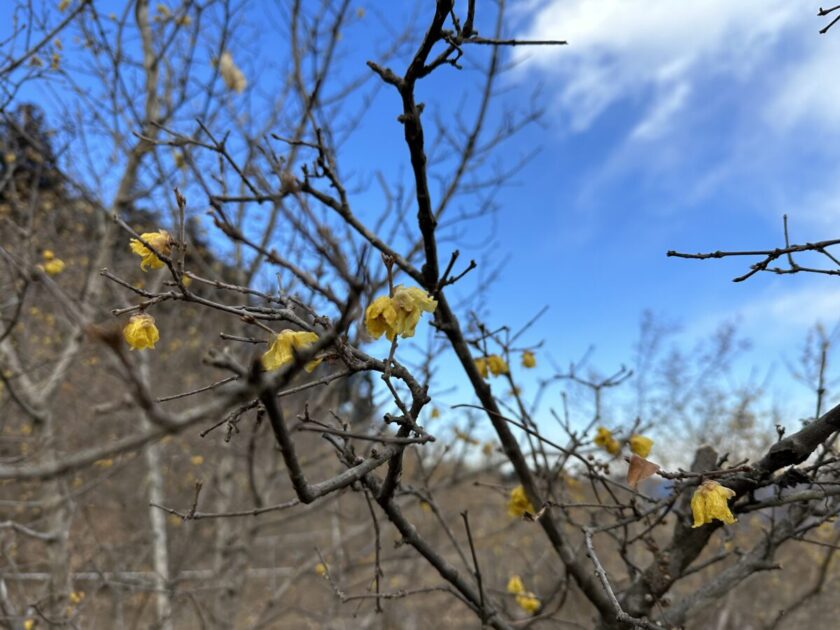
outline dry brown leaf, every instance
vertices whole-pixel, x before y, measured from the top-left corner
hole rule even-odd
[[[633,453],[628,460],[629,464],[627,475],[627,481],[631,488],[636,489],[639,483],[650,477],[659,470],[659,466]]]

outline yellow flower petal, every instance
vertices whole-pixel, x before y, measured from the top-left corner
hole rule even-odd
[[[530,351],[524,351],[522,354],[522,359],[521,363],[523,368],[534,368],[536,365],[536,361],[534,353]]]
[[[512,594],[519,594],[524,592],[524,586],[520,576],[518,575],[512,575],[509,580],[507,587],[507,591]]]
[[[511,491],[507,509],[509,516],[522,517],[526,511],[532,514],[536,512],[533,506],[527,497],[524,489],[522,485],[519,485]]]
[[[654,443],[652,439],[638,434],[633,434],[629,440],[631,451],[643,458],[646,458],[649,454]]]
[[[155,324],[154,318],[150,315],[144,313],[132,316],[127,324],[123,329],[123,335],[126,342],[130,345],[132,350],[154,349],[155,344],[160,338],[159,332]]]
[[[691,502],[691,507],[694,520],[693,528],[709,523],[716,519],[726,524],[734,524],[737,520],[731,512],[727,502],[731,498],[735,496],[735,492],[713,480],[707,480],[700,485],[694,493]]]
[[[133,253],[141,257],[141,269],[145,272],[147,268],[158,269],[165,267],[164,262],[138,239],[130,239],[130,248]],[[162,229],[157,232],[145,233],[141,234],[141,238],[159,253],[169,257],[171,252],[172,242],[171,237],[167,231]]]
[[[276,335],[269,348],[262,356],[262,363],[265,370],[272,371],[284,365],[292,362],[294,358],[294,351],[300,351],[318,341],[318,336],[315,332],[287,330]],[[307,372],[311,372],[321,363],[322,359],[314,359],[306,364],[305,368]]]
[[[604,427],[599,427],[597,430],[596,436],[593,441],[595,445],[601,448],[612,455],[617,455],[621,449],[621,445],[613,436],[612,432]]]
[[[482,377],[486,379],[488,377],[489,373],[487,361],[485,358],[481,357],[474,360],[475,364],[477,370]]]
[[[43,268],[46,273],[51,276],[59,274],[65,269],[65,264],[62,260],[57,258],[54,258],[44,263]]]
[[[381,296],[373,301],[367,308],[365,314],[365,325],[367,332],[375,339],[379,339],[384,333],[389,340],[393,340],[397,332],[397,325],[398,317],[397,312],[389,296]]]
[[[509,373],[509,369],[507,364],[501,356],[493,354],[487,358],[489,371],[495,376]]]

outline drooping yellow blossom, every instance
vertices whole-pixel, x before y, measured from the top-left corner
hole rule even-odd
[[[70,0],[61,0],[58,4],[58,10],[62,12],[65,11],[70,4]]]
[[[394,338],[397,319],[397,313],[390,296],[380,296],[371,303],[366,310],[365,317],[365,325],[368,333],[376,339],[380,338],[385,333],[391,341]]]
[[[441,413],[438,407],[432,407],[431,411],[430,416],[432,419],[436,419],[440,417]]]
[[[201,455],[193,455],[190,459],[191,464],[197,466],[202,465],[204,462],[204,457]]]
[[[33,630],[35,627],[35,619],[31,618],[27,618],[24,622],[23,626],[24,630]]]
[[[65,263],[61,260],[57,258],[52,250],[47,249],[42,252],[42,257],[44,261],[44,264],[38,266],[50,275],[56,275],[62,272],[65,267]]]
[[[130,345],[132,350],[154,349],[155,344],[160,338],[159,332],[155,324],[155,320],[150,314],[140,313],[142,314],[133,315],[123,329],[123,335],[126,342]]]
[[[319,336],[315,333],[306,331],[295,331],[287,329],[276,335],[269,348],[262,356],[262,364],[265,370],[270,371],[292,362],[294,358],[294,352],[304,349],[317,341]],[[321,359],[314,359],[306,364],[305,368],[307,372],[311,372],[321,363]]]
[[[693,528],[699,527],[716,519],[726,524],[733,524],[737,520],[730,511],[727,501],[736,495],[734,491],[712,480],[707,480],[700,485],[694,493],[691,502],[691,507],[694,520]]]
[[[512,489],[509,499],[507,510],[510,516],[518,517],[522,517],[525,512],[533,513],[537,512],[527,497],[522,484]]]
[[[631,451],[643,458],[646,458],[649,454],[654,443],[652,439],[638,434],[633,434],[629,440]]]
[[[517,605],[529,614],[533,614],[538,611],[541,605],[540,600],[532,593],[525,590],[524,585],[521,579],[518,575],[513,575],[509,580],[507,587],[508,592],[514,595]]]
[[[315,571],[318,576],[322,577],[326,576],[328,571],[326,566],[324,563],[320,562],[315,565]]]
[[[164,268],[164,262],[138,239],[130,239],[130,245],[131,251],[135,254],[141,257],[141,269],[145,272],[147,268],[156,269]],[[166,256],[170,256],[173,240],[166,230],[161,229],[160,231],[140,234],[142,239],[158,252]]]
[[[380,338],[384,334],[391,342],[398,335],[408,338],[413,336],[417,325],[423,312],[434,312],[438,303],[421,289],[416,287],[404,287],[399,285],[395,288],[393,296],[381,296],[375,299],[367,308],[365,314],[365,325],[368,333],[376,339]]]
[[[506,374],[509,372],[508,365],[501,356],[494,354],[486,357],[482,357],[475,359],[475,365],[480,375],[484,378],[488,378],[489,375],[497,376],[502,374]]]
[[[611,455],[617,455],[621,449],[620,443],[613,436],[612,432],[604,427],[598,427],[596,436],[593,441],[595,445],[603,449]]]
[[[536,361],[534,353],[530,351],[524,351],[522,354],[521,363],[523,368],[534,368],[536,365]]]
[[[509,373],[509,369],[507,364],[501,356],[495,354],[487,357],[488,366],[490,373],[496,376]]]
[[[242,72],[235,63],[229,51],[224,51],[219,59],[219,71],[228,89],[241,93],[247,86],[247,80]]]
[[[73,591],[69,594],[68,598],[71,604],[76,605],[80,603],[85,597],[85,591]]]
[[[423,290],[417,287],[404,287],[399,285],[394,289],[393,301],[398,314],[401,320],[399,334],[405,338],[412,337],[423,312],[433,313],[437,306],[437,301],[432,298]]]
[[[492,442],[486,442],[482,447],[482,453],[486,456],[488,457],[492,455],[494,451],[494,443]]]

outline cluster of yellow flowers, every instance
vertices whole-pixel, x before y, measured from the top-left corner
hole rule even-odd
[[[141,313],[132,316],[127,324],[123,329],[123,337],[130,346],[132,350],[154,349],[155,344],[160,338],[159,332],[155,324],[155,319],[150,315],[145,313]]]
[[[694,520],[693,528],[709,523],[716,519],[726,524],[734,524],[737,520],[731,512],[727,501],[736,494],[732,489],[728,488],[713,480],[707,480],[702,483],[693,494],[691,502],[691,507]]]
[[[480,375],[484,378],[488,378],[489,374],[496,376],[509,373],[509,369],[507,364],[501,356],[494,354],[486,357],[482,357],[475,359],[475,365]]]
[[[65,263],[60,259],[55,257],[54,252],[48,249],[42,252],[42,257],[44,262],[40,267],[49,275],[56,275],[61,273],[65,268]]]
[[[392,342],[397,335],[408,338],[413,336],[417,325],[423,312],[433,313],[437,306],[437,301],[433,299],[422,289],[415,287],[404,287],[398,284],[395,288],[392,296],[381,296],[375,299],[367,308],[365,314],[365,326],[369,334],[377,340],[384,334]]]
[[[519,485],[511,490],[507,509],[509,516],[521,517],[527,512],[533,514],[537,512],[527,497],[523,485]]]
[[[540,601],[533,592],[527,592],[519,575],[512,575],[509,580],[507,586],[507,591],[515,596],[517,605],[529,614],[534,614],[539,610],[541,605]]]
[[[262,356],[262,364],[265,370],[271,371],[294,361],[294,352],[304,349],[318,341],[318,335],[312,332],[304,331],[295,331],[286,329],[275,336],[268,349]],[[311,372],[321,363],[322,359],[316,358],[306,364],[305,368],[307,372]]]
[[[617,455],[621,450],[621,443],[614,437],[612,432],[601,425],[597,430],[593,443],[604,450],[611,455]],[[654,443],[652,439],[642,435],[635,434],[630,437],[629,443],[631,451],[642,458],[646,458],[649,454]]]
[[[621,445],[613,436],[612,432],[604,427],[598,427],[596,434],[596,436],[593,441],[595,445],[603,449],[611,455],[617,455],[621,449]]]
[[[147,268],[156,269],[164,268],[164,262],[150,249],[138,239],[130,239],[130,245],[131,251],[135,254],[141,257],[141,269],[145,272]],[[141,239],[150,245],[157,252],[166,256],[170,255],[173,242],[172,238],[166,230],[161,229],[156,232],[145,233],[141,234]]]

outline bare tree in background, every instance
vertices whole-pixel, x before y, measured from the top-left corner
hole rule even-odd
[[[541,305],[524,305],[520,322],[495,322],[486,289],[501,270],[490,222],[500,188],[513,180],[530,155],[508,155],[506,141],[540,117],[539,108],[501,95],[509,46],[561,46],[565,42],[513,40],[504,1],[357,7],[344,0],[255,5],[219,0],[152,5],[138,0],[107,16],[91,1],[63,0],[57,3],[18,3],[0,53],[3,164],[0,176],[2,487],[0,610],[8,626],[300,627],[561,626],[624,628],[779,626],[813,609],[829,579],[837,536],[829,525],[839,512],[835,438],[840,408],[829,409],[828,338],[800,373],[818,395],[814,416],[790,434],[755,408],[761,385],[725,390],[715,378],[741,349],[733,330],[724,329],[694,357],[659,354],[661,331],[643,330],[634,373],[623,367],[605,375],[586,369],[586,362],[551,371],[532,329]],[[721,487],[739,523],[727,525],[692,508],[692,496]],[[621,423],[610,395],[634,383],[636,409]],[[793,589],[777,559],[786,553],[812,586]],[[746,454],[739,460],[719,449],[735,434]],[[525,370],[550,370],[527,397]],[[658,457],[646,434],[683,451]],[[817,561],[803,564],[798,546],[819,549]],[[464,384],[450,391],[453,365]],[[762,253],[770,262],[795,251]],[[690,470],[660,468],[692,460]],[[445,394],[460,402],[444,409]]]

